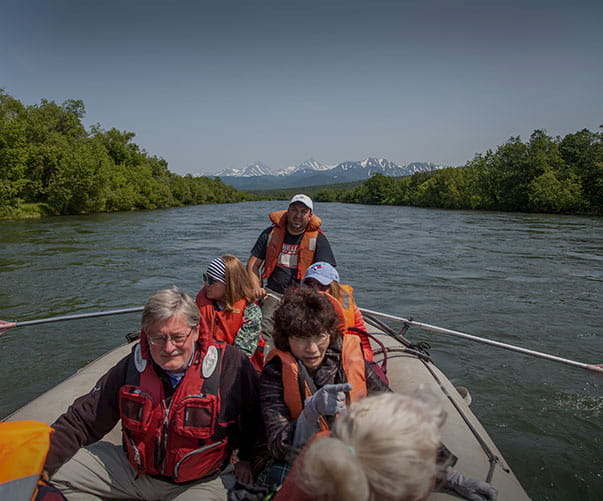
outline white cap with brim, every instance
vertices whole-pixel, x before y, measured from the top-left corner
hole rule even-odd
[[[309,267],[306,272],[304,276],[303,281],[307,279],[312,279],[316,280],[320,283],[325,286],[329,285],[330,283],[334,281],[339,283],[340,278],[338,273],[336,269],[330,264],[326,262],[316,262]]]
[[[290,201],[289,205],[290,205],[296,202],[299,202],[303,204],[311,210],[313,210],[313,203],[310,197],[304,194],[295,194]]]

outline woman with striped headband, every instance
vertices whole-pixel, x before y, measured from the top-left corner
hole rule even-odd
[[[225,254],[216,258],[209,264],[207,271],[203,274],[204,286],[197,295],[196,302],[213,338],[224,341],[229,344],[237,346],[245,352],[249,357],[253,356],[258,345],[262,318],[260,308],[255,302],[255,298],[250,280],[244,265],[235,255]]]

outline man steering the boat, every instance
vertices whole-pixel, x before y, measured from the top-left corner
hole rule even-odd
[[[52,426],[55,430],[44,470],[69,499],[94,496],[102,498],[193,500],[225,500],[226,491],[220,476],[230,464],[233,451],[238,448],[238,460],[233,467],[236,478],[241,484],[251,484],[252,476],[249,462],[256,442],[263,434],[257,389],[258,377],[243,351],[210,338],[206,326],[193,299],[175,287],[156,292],[148,299],[144,307],[140,342],[135,345],[131,353],[106,373],[89,393],[78,398]],[[122,419],[123,447],[98,441]]]
[[[257,299],[262,300],[262,332],[266,342],[265,353],[272,347],[273,314],[279,304],[285,289],[291,285],[299,284],[309,266],[318,261],[324,261],[334,266],[336,262],[329,241],[320,228],[322,223],[321,219],[313,213],[313,203],[310,197],[304,194],[296,194],[291,199],[287,210],[276,211],[268,214],[272,225],[261,232],[252,250],[246,267],[252,282]],[[267,282],[265,289],[263,282],[265,278]]]

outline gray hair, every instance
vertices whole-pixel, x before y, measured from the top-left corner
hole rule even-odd
[[[300,480],[302,488],[309,494],[327,500],[343,499],[356,501],[367,500],[406,500],[427,497],[438,469],[436,462],[436,452],[440,443],[440,426],[442,422],[442,410],[440,405],[434,401],[426,402],[410,396],[394,393],[385,393],[356,402],[336,420],[330,437],[315,440],[310,445],[303,458]]]
[[[151,324],[160,321],[164,321],[178,314],[183,314],[188,324],[191,328],[197,325],[200,320],[200,312],[194,300],[187,294],[175,286],[158,291],[148,298],[144,307],[141,324],[143,330],[147,331]]]

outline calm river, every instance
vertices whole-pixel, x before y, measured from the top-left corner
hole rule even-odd
[[[361,306],[589,363],[603,363],[603,218],[430,210],[414,208],[317,203],[316,211],[332,244],[343,283],[353,284]],[[221,253],[232,252],[245,261],[258,233],[268,225],[267,212],[286,207],[286,202],[258,202],[0,223],[0,320],[22,321],[68,314],[141,306],[152,292],[175,283],[194,295],[201,286],[201,275],[209,261]],[[603,499],[602,420],[602,377],[583,370],[439,334],[410,329],[409,338],[430,342],[433,359],[455,384],[469,387],[473,397],[472,409],[481,420],[533,499]],[[100,355],[123,342],[123,335],[138,326],[139,313],[12,329],[1,336],[0,417],[8,414]]]

